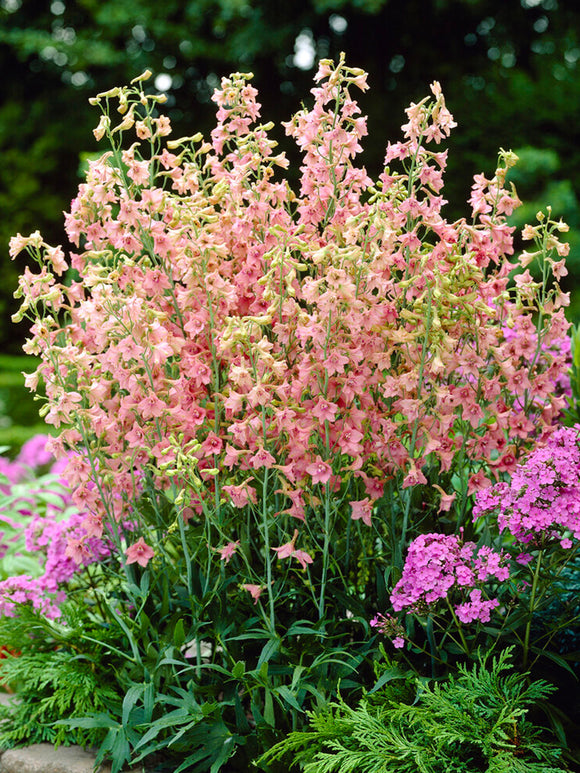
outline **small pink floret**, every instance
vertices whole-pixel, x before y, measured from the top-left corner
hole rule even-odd
[[[125,549],[125,553],[127,557],[126,564],[138,563],[141,567],[146,567],[149,561],[154,555],[154,550],[146,543],[142,537],[137,542]]]

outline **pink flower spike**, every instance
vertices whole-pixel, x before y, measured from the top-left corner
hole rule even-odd
[[[146,567],[149,561],[154,555],[154,551],[141,537],[137,542],[125,549],[125,553],[127,557],[126,564],[138,563],[141,567]]]

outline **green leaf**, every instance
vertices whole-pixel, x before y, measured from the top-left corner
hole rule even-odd
[[[179,618],[174,628],[173,637],[173,641],[174,645],[178,650],[182,647],[185,642],[185,634],[184,627],[183,618]]]
[[[306,635],[321,635],[321,630],[314,627],[306,620],[298,620],[290,626],[286,632],[285,636],[288,637],[299,635],[301,634]]]
[[[54,724],[57,725],[62,725],[70,727],[89,728],[105,728],[116,729],[120,727],[119,723],[105,713],[99,713],[99,714],[78,718],[57,720]]]
[[[265,644],[264,648],[263,648],[257,663],[257,667],[259,670],[263,663],[266,663],[278,652],[280,643],[279,639],[273,638]]]
[[[283,700],[299,712],[304,713],[304,710],[290,690],[286,685],[282,685],[276,688],[275,688],[274,692],[280,696]]]
[[[241,679],[245,675],[245,671],[246,665],[245,661],[237,661],[232,670],[232,676],[237,679]]]
[[[275,726],[275,717],[273,700],[273,696],[271,691],[267,688],[265,689],[264,710],[264,718],[267,724],[273,727]]]
[[[123,726],[127,726],[129,723],[129,718],[132,711],[143,693],[145,688],[145,684],[135,684],[130,687],[125,696],[123,702],[122,715],[122,719],[121,721]]]
[[[540,654],[546,657],[563,668],[571,674],[577,682],[578,678],[576,673],[566,661],[563,657],[553,652],[536,647],[531,647],[531,650],[535,653]]]
[[[374,693],[384,686],[386,684],[391,681],[395,679],[403,679],[406,677],[396,668],[387,668],[381,675],[371,690],[367,691],[369,695]]]
[[[135,752],[140,749],[156,737],[164,729],[170,727],[174,727],[183,723],[191,720],[191,715],[185,708],[180,708],[174,710],[154,721],[148,731],[142,737],[134,748]],[[142,754],[134,761],[137,761],[142,758]],[[201,718],[201,714],[198,716]]]

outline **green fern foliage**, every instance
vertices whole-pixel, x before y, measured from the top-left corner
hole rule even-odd
[[[6,657],[0,661],[0,678],[3,684],[13,687],[18,694],[8,704],[0,707],[0,749],[45,742],[58,746],[75,744],[90,746],[99,744],[105,731],[100,728],[71,728],[55,723],[64,718],[81,718],[93,713],[107,710],[120,699],[113,688],[109,664],[101,662],[102,654],[96,650],[91,651],[81,639],[74,625],[64,624],[49,621],[24,604],[18,617],[0,617],[0,639],[8,649]]]
[[[366,695],[353,709],[341,699],[328,705],[319,713],[309,713],[309,730],[293,733],[263,756],[258,762],[267,764],[291,755],[303,773],[479,773],[556,773],[567,770],[562,760],[562,750],[542,737],[542,732],[525,718],[531,707],[555,689],[543,681],[528,683],[525,677],[511,669],[509,648],[488,665],[485,658],[471,668],[460,666],[458,674],[441,683],[421,685],[415,701],[401,701],[400,692],[389,684],[372,695]]]
[[[8,706],[0,706],[0,748],[10,748],[18,745],[47,742],[57,746],[61,744],[93,745],[100,742],[103,732],[79,728],[71,729],[61,726],[54,726],[55,722],[65,717],[81,717],[96,711],[103,711],[109,703],[117,699],[115,692],[102,684],[87,661],[73,658],[69,652],[58,650],[53,652],[9,657],[2,665],[2,676],[10,683],[16,682],[20,685],[17,698]]]

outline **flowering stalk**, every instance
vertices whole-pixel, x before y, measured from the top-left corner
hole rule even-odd
[[[340,614],[347,614],[349,595],[370,593],[369,544],[380,566],[397,566],[404,576],[402,548],[447,518],[458,535],[470,510],[469,497],[516,469],[518,455],[552,433],[564,400],[552,389],[566,358],[556,345],[567,329],[560,290],[544,297],[525,271],[511,286],[513,236],[505,218],[519,202],[504,182],[512,157],[503,153],[493,179],[476,176],[470,200],[473,218],[449,222],[443,217],[443,180],[448,154],[438,148],[455,124],[437,82],[431,96],[408,108],[403,140],[387,147],[383,171],[375,182],[358,162],[367,123],[350,92],[367,89],[366,75],[341,60],[320,62],[311,107],[300,110],[284,127],[303,153],[298,191],[282,178],[288,163],[270,138],[249,75],[235,73],[216,90],[217,123],[207,142],[201,135],[168,141],[172,126],[141,82],[96,97],[103,114],[95,136],[109,139],[113,148],[93,162],[64,222],[74,248],[68,259],[81,280],[59,281],[68,266],[62,249],[48,246],[39,233],[11,240],[11,256],[26,248],[39,262],[39,274],[26,270],[20,280],[21,314],[33,322],[27,351],[42,356],[41,366],[26,379],[32,389],[45,382],[47,420],[62,429],[52,446],[58,456],[92,454],[91,462],[68,461],[67,477],[93,518],[114,530],[135,520],[135,545],[117,543],[120,561],[135,554],[146,565],[148,550],[165,551],[173,535],[160,533],[154,546],[139,505],[146,475],[174,506],[176,518],[189,510],[179,543],[190,539],[188,555],[201,566],[204,594],[238,571],[237,586],[253,606],[267,590],[269,626],[277,626],[279,589],[286,583],[296,597],[313,594],[320,621],[337,602],[329,588],[343,585]],[[487,615],[491,604],[475,580],[457,616]],[[551,224],[546,248],[562,249]],[[176,503],[174,483],[188,492],[188,502]],[[261,575],[254,570],[256,555],[263,556]],[[309,566],[321,585],[310,588]],[[534,315],[542,301],[541,331]]]

